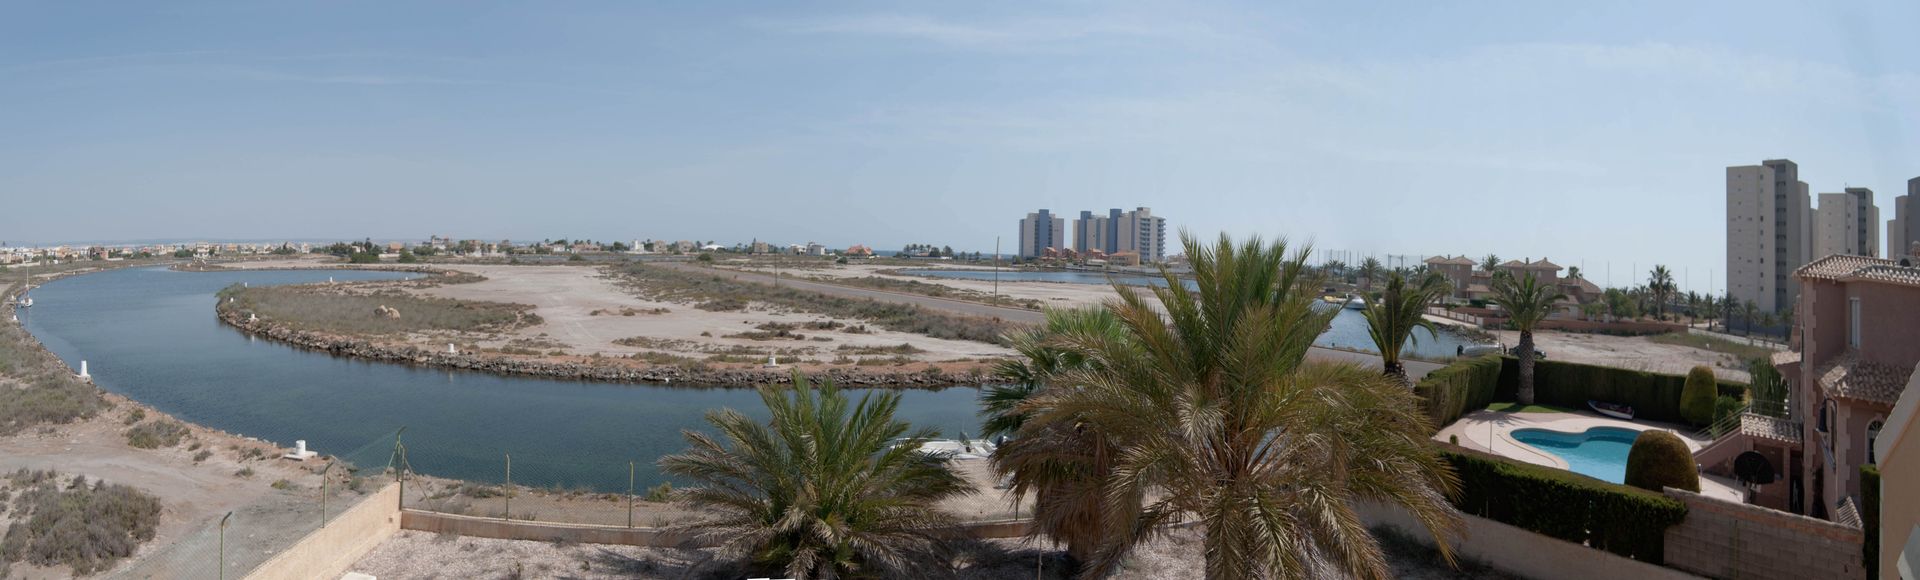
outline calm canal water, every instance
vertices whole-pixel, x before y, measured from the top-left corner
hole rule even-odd
[[[299,438],[323,454],[351,454],[350,461],[385,465],[393,432],[403,426],[411,465],[421,473],[480,481],[500,481],[503,453],[514,454],[514,481],[534,485],[589,486],[608,491],[626,489],[627,461],[635,461],[641,484],[660,480],[653,463],[659,456],[684,450],[683,429],[703,429],[707,410],[729,407],[760,419],[766,416],[756,392],[748,389],[704,389],[535,379],[358,361],[254,339],[216,321],[213,293],[232,284],[262,285],[399,278],[411,275],[383,272],[333,271],[229,271],[194,273],[140,267],[50,281],[32,292],[36,304],[21,321],[44,345],[75,368],[86,359],[98,385],[194,423],[291,446]],[[919,426],[937,426],[946,437],[978,430],[976,388],[951,388],[937,391],[905,390],[898,417]]]
[[[1130,285],[1166,286],[1165,280],[1159,277],[1131,275],[1110,277],[1103,273],[1066,271],[1003,271],[998,273],[1001,281],[1031,281],[1107,285],[1111,280]],[[1360,311],[1343,309],[1331,323],[1329,329],[1316,340],[1316,344],[1323,346],[1376,352],[1364,318]],[[1457,348],[1467,343],[1457,336],[1445,333],[1437,335],[1417,328],[1402,353],[1418,357],[1436,359],[1454,357]],[[995,273],[991,271],[930,269],[926,270],[904,270],[904,274],[974,280],[993,280]],[[1189,288],[1193,287],[1193,282],[1187,281]]]

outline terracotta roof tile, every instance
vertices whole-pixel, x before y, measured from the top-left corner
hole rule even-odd
[[[1795,270],[1795,277],[1804,279],[1836,281],[1869,266],[1889,266],[1898,268],[1897,262],[1876,258],[1862,256],[1835,254],[1811,262]]]
[[[1798,443],[1801,435],[1799,425],[1784,419],[1751,413],[1741,415],[1740,428],[1742,433],[1752,437],[1784,442]]]
[[[1909,286],[1920,287],[1920,268],[1910,267],[1903,267],[1896,265],[1870,265],[1858,269],[1847,275],[1841,277],[1840,280],[1851,281],[1860,280],[1882,282]]]
[[[1897,400],[1913,370],[1863,359],[1856,349],[1850,349],[1841,355],[1835,357],[1821,366],[1815,373],[1822,388],[1829,396],[1890,405]]]

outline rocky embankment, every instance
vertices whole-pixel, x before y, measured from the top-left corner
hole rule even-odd
[[[369,340],[287,328],[264,318],[249,318],[249,314],[221,303],[216,309],[219,320],[249,334],[331,354],[380,361],[465,370],[560,379],[679,385],[694,387],[744,387],[792,383],[794,368],[776,368],[652,365],[627,359],[609,358],[587,362],[545,360],[515,355],[487,353],[449,352],[408,345],[385,344]],[[949,373],[934,367],[913,371],[839,367],[805,368],[804,372],[813,380],[830,380],[841,386],[912,388],[932,388],[983,383],[983,376],[971,373]]]

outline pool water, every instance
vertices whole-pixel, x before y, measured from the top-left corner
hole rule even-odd
[[[1609,427],[1594,427],[1582,433],[1568,433],[1539,429],[1518,429],[1511,432],[1512,438],[1560,457],[1567,462],[1571,471],[1613,483],[1623,483],[1627,460],[1632,444],[1639,432],[1635,430]]]

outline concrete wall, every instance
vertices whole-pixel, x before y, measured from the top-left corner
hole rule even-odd
[[[314,578],[338,578],[347,572],[349,567],[401,528],[398,484],[389,484],[333,519],[258,567],[247,576],[248,580],[304,579]]]
[[[400,513],[399,528],[437,533],[498,539],[541,541],[562,540],[579,543],[628,545],[656,547],[708,547],[716,544],[701,539],[656,528],[637,528],[508,520],[410,510]],[[1026,533],[1029,523],[1026,519],[962,524],[957,532],[981,539],[1020,537]]]
[[[1611,580],[1623,578],[1638,580],[1683,580],[1697,577],[1682,571],[1627,558],[1608,552],[1564,541],[1484,518],[1466,515],[1465,537],[1454,546],[1457,557],[1478,561],[1506,573],[1527,578],[1552,578],[1558,580]],[[1359,510],[1361,518],[1371,527],[1389,526],[1432,546],[1433,540],[1414,518],[1401,509],[1374,504],[1362,504]]]
[[[1665,557],[1667,566],[1715,578],[1865,580],[1865,569],[1862,562],[1863,532],[1856,528],[1749,505],[1713,500],[1698,494],[1669,488],[1664,493],[1687,504],[1688,514],[1683,522],[1667,530]]]

